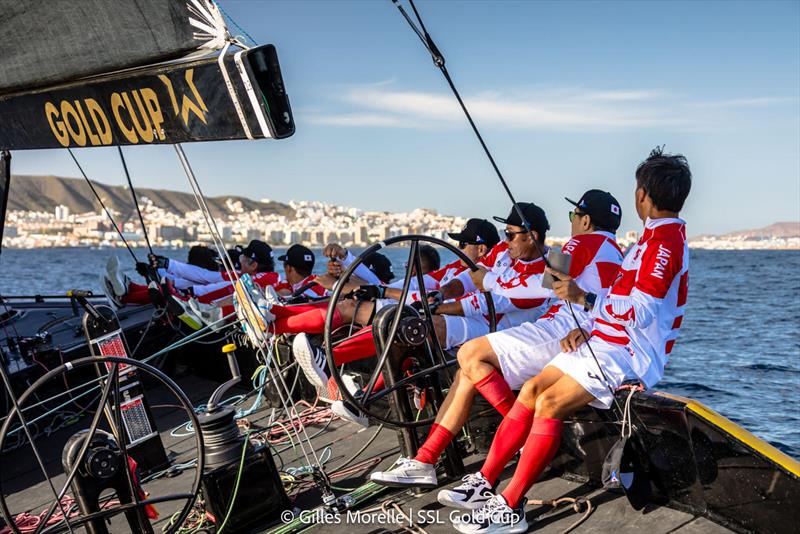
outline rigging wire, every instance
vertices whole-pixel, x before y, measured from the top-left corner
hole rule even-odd
[[[313,464],[300,435],[302,433],[310,449],[311,455],[323,478],[327,479],[321,462],[312,444],[305,427],[298,415],[296,404],[292,398],[289,388],[284,379],[280,369],[273,369],[273,353],[270,342],[271,334],[262,331],[258,324],[254,324],[251,318],[245,313],[244,321],[254,334],[259,342],[256,351],[262,359],[273,381],[278,387],[278,395],[284,409],[290,418],[298,418],[299,425],[292,428],[296,436],[302,453],[309,465]],[[239,276],[227,251],[216,223],[206,202],[198,181],[181,145],[175,143],[174,147],[192,189],[197,203],[209,228],[209,232],[231,280],[238,282]],[[248,292],[244,291],[245,297],[249,302],[242,304],[257,308]],[[271,347],[265,353],[264,347]]]
[[[122,151],[121,146],[118,145],[117,148],[131,193],[133,201],[135,207],[139,218],[145,241],[149,250],[150,254],[154,254],[140,207],[137,198],[135,190],[130,175],[125,158]]]
[[[139,262],[134,252],[124,236],[120,228],[111,214],[109,210],[103,201],[98,192],[74,154],[71,148],[68,147],[67,150],[95,197],[98,201],[109,219],[118,235],[132,257],[135,263]]]
[[[511,201],[514,209],[520,218],[522,225],[530,235],[533,231],[530,224],[527,220],[522,211],[493,157],[452,79],[445,65],[445,59],[428,32],[413,0],[408,0],[419,25],[415,24],[398,0],[391,1],[396,6],[411,28],[420,39],[425,47],[431,55],[435,66],[441,71],[451,90],[456,98],[472,129],[478,139],[498,178],[507,195]],[[623,411],[605,374],[589,342],[589,338],[582,328],[572,308],[572,303],[568,303],[576,326],[580,331],[586,346],[589,350],[612,396],[613,404],[616,409],[618,418],[622,419]],[[536,238],[532,240],[546,267],[552,268],[544,252],[543,248]]]

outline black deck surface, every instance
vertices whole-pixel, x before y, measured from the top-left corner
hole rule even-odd
[[[529,498],[547,499],[584,496],[592,502],[595,511],[574,531],[649,534],[676,532],[687,534],[729,532],[716,524],[680,511],[662,507],[642,513],[633,510],[622,495],[610,493],[559,478],[544,478],[528,493]],[[29,446],[2,455],[0,466],[2,489],[13,514],[28,511],[37,513],[54,500],[50,488],[33,460]],[[375,435],[377,427],[362,429],[351,423],[335,420],[325,424],[310,425],[307,429],[316,451],[325,461],[326,469],[335,468],[350,457]],[[370,509],[388,499],[397,503],[428,533],[453,531],[448,519],[452,510],[442,507],[436,500],[436,490],[415,494],[409,491],[389,490],[372,501],[361,504],[360,509]],[[180,426],[185,419],[184,414],[174,407],[175,401],[154,390],[149,397],[155,411],[164,444],[173,463],[185,462],[195,457],[194,441],[192,435],[172,436],[170,431]],[[374,512],[360,515],[360,521],[352,521],[354,515],[344,516],[337,522],[313,525],[312,530],[323,533],[351,533],[404,532],[403,525],[387,521],[387,515]],[[84,418],[77,425],[37,439],[46,461],[46,467],[56,488],[65,481],[61,464],[61,446],[73,432],[88,425],[88,419]],[[581,517],[566,506],[554,511],[547,507],[529,506],[527,517],[532,529],[543,532],[562,532]],[[399,454],[397,434],[385,428],[351,466],[369,458],[379,458],[379,468],[388,467]],[[190,469],[178,476],[159,479],[145,484],[145,489],[155,496],[188,491],[195,471]],[[193,376],[186,376],[177,381],[195,405],[202,404],[218,384]],[[287,443],[274,446],[276,465],[282,470],[306,464]],[[312,509],[320,504],[319,494],[314,488],[307,488],[290,496],[296,509]],[[373,464],[346,478],[334,477],[333,484],[345,488],[355,488],[365,483],[371,470],[375,468]],[[265,426],[273,413],[273,409],[266,406],[247,418],[252,427]],[[154,526],[158,533],[175,508],[170,502],[157,505],[162,517]],[[483,457],[472,455],[464,460],[469,472],[477,470]],[[117,518],[112,524],[113,532],[129,532],[128,526]],[[508,469],[503,476],[504,481],[512,475]],[[281,524],[264,525],[264,531]],[[229,394],[247,392],[244,387]]]

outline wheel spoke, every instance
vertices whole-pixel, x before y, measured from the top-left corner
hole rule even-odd
[[[71,483],[78,471],[84,459],[90,445],[91,441],[95,434],[101,417],[103,413],[103,408],[106,404],[113,384],[113,380],[108,380],[104,386],[98,409],[95,413],[89,428],[89,432],[82,445],[73,466],[72,470],[68,473],[67,478],[62,488],[56,496],[56,501],[51,505],[42,521],[34,534],[40,534],[42,528],[51,517],[57,507],[62,507],[61,500],[66,493]],[[113,373],[118,367],[118,363],[114,362],[112,368]],[[70,533],[72,531],[70,526]]]
[[[407,298],[411,283],[411,269],[407,269],[399,303],[389,331],[388,339],[383,340],[383,345],[381,355],[375,368],[372,373],[363,396],[368,397],[372,393],[375,384],[384,366],[392,347],[402,315],[402,308]],[[408,262],[410,265],[418,253],[418,241],[414,240],[411,245],[409,253]]]

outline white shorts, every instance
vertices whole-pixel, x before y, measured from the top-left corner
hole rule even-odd
[[[581,345],[577,351],[572,353],[560,352],[548,365],[559,369],[574,379],[589,393],[597,399],[589,404],[598,408],[609,408],[613,400],[612,392],[608,389],[615,390],[625,381],[637,378],[630,364],[632,357],[628,347],[609,343],[599,339],[595,338],[590,340],[591,347],[602,369],[602,374],[598,369],[598,365],[585,344]],[[603,374],[609,382],[603,380]]]
[[[450,315],[442,315],[445,321],[446,333],[444,350],[449,349],[460,345],[472,339],[483,336],[489,333],[489,322],[482,316],[473,316],[469,317]]]
[[[467,317],[463,316],[441,315],[445,318],[446,330],[445,346],[444,349],[448,349],[459,346],[472,339],[490,334],[490,327],[488,319],[481,315],[476,315]],[[516,312],[504,314],[497,323],[496,328],[497,331],[506,330],[524,323],[531,317],[531,314],[527,312]]]
[[[486,336],[500,364],[502,374],[512,390],[517,390],[529,379],[539,374],[554,357],[561,352],[560,341],[570,331],[576,327],[573,318],[561,315],[551,317],[532,322],[527,322],[517,326],[490,334]]]
[[[384,307],[393,304],[397,304],[398,300],[385,298],[383,299],[376,299],[374,302],[374,307],[375,313]]]

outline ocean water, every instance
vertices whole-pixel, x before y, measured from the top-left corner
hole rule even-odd
[[[715,251],[693,250],[691,254],[690,285],[686,314],[681,333],[663,379],[655,389],[695,398],[796,458],[800,458],[800,292],[800,251]],[[132,269],[132,260],[125,249],[46,249],[42,250],[4,250],[0,259],[0,294],[58,294],[75,287],[99,290],[99,277],[109,256],[115,253]],[[393,262],[395,274],[402,275],[408,250],[388,248],[387,252]],[[186,251],[168,251],[167,255],[184,259]],[[141,249],[136,253],[143,258],[146,252]],[[321,261],[316,270],[325,269]],[[447,253],[442,261],[450,261]]]

